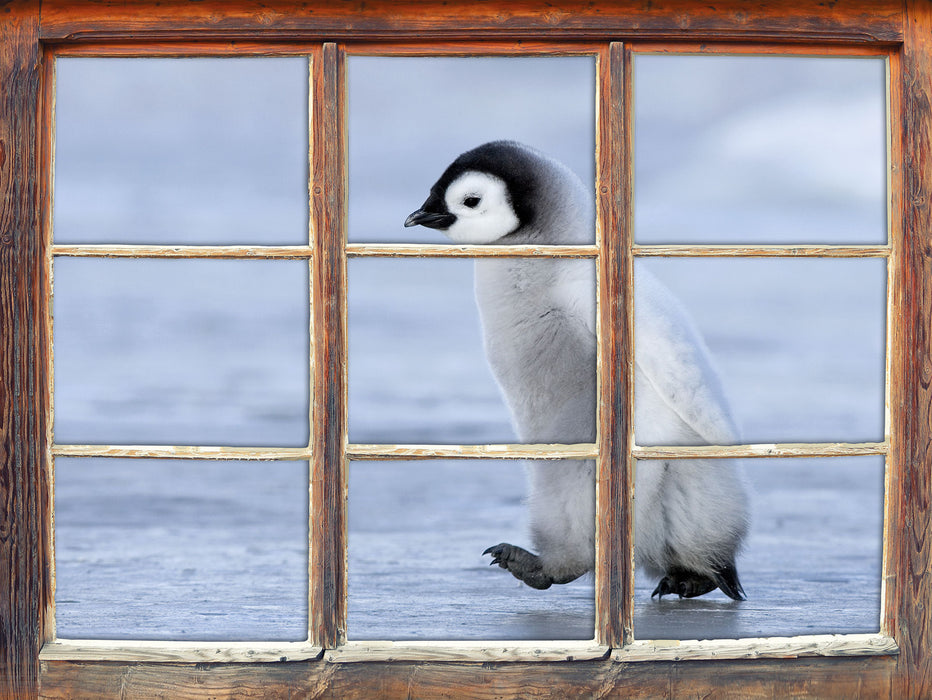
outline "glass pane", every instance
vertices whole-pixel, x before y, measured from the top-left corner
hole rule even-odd
[[[348,637],[352,639],[423,640],[504,639],[593,639],[594,630],[594,602],[591,576],[583,576],[570,583],[536,591],[497,567],[489,567],[490,556],[481,554],[486,548],[504,541],[532,549],[530,535],[525,533],[524,482],[521,464],[509,461],[467,461],[353,462],[349,474],[349,566]]]
[[[307,446],[309,413],[308,266],[303,261],[133,260],[58,258],[55,263],[54,327],[55,357],[55,441],[61,443]]]
[[[874,244],[886,242],[886,156],[885,63],[883,59],[723,56],[640,55],[635,57],[635,238],[638,243],[750,243]]]
[[[588,194],[594,191],[594,152],[595,61],[593,57],[514,57],[430,58],[350,56],[348,62],[349,241],[378,242],[449,243],[439,231],[421,226],[404,229],[405,218],[425,201],[431,186],[458,155],[492,140],[515,140],[533,147],[564,163],[581,179]]]
[[[91,638],[189,640],[303,640],[307,638],[307,590],[308,464],[297,462],[209,462],[199,461],[57,458],[55,487],[56,623],[59,638]]]
[[[210,244],[304,244],[308,241],[307,148],[307,60],[300,57],[281,58],[162,59],[66,58],[56,60],[55,243]]]
[[[721,442],[771,443],[776,442],[870,442],[884,439],[885,263],[883,259],[641,259],[636,262],[636,353],[641,373],[635,383],[635,404],[638,420],[636,440],[641,444],[699,444]],[[717,366],[725,401],[682,391],[682,386],[662,386],[663,378],[684,382],[702,366],[701,344],[678,337],[687,330],[690,318],[707,346],[711,364]],[[733,439],[722,439],[709,423],[722,405],[729,405],[738,430]],[[680,312],[656,285],[657,280],[678,297]],[[673,405],[678,418],[668,412],[661,419],[658,406]],[[692,433],[680,429],[684,420],[691,425]],[[705,386],[715,386],[705,372]]]
[[[349,265],[349,436],[350,442],[464,444],[527,442],[556,443],[593,442],[596,410],[594,310],[595,302],[594,263],[590,260],[535,260],[353,259]],[[497,289],[490,276],[500,274],[505,278],[540,279],[533,291],[481,293],[482,289]],[[473,277],[478,274],[480,298],[478,311]]]
[[[700,597],[679,599],[675,594],[651,599],[651,594],[661,577],[639,569],[635,585],[635,637],[641,639],[702,639],[783,636],[835,633],[876,633],[879,629],[881,576],[884,458],[876,457],[809,459],[759,459],[742,461],[751,492],[751,523],[743,551],[737,556],[737,570],[748,600],[733,602],[719,590]],[[663,464],[659,462],[639,462],[636,486],[636,538],[647,548],[648,533],[659,522],[684,521],[694,541],[708,515],[672,499],[673,490],[689,483],[688,472],[721,468],[726,461],[710,460],[665,471],[665,487],[675,507],[660,508],[658,498],[647,496],[656,490],[650,471]],[[682,539],[668,531],[668,541],[678,542]],[[710,483],[706,475],[702,475],[704,485]]]

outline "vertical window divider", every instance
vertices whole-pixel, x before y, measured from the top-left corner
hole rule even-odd
[[[52,254],[53,236],[53,218],[56,129],[56,56],[50,49],[42,52],[40,99],[39,160],[41,228],[39,239],[43,248],[44,281],[42,291],[45,307],[40,310],[43,324],[43,342],[46,350],[43,366],[45,373],[42,400],[47,405],[42,462],[42,488],[44,501],[45,549],[48,559],[45,587],[44,616],[39,641],[44,644],[55,640],[57,636],[56,605],[55,504],[55,457],[52,450],[54,439],[54,359],[52,307],[53,303],[54,259]]]
[[[633,641],[633,598],[634,578],[633,555],[633,311],[632,203],[631,130],[632,120],[630,54],[621,42],[611,42],[599,55],[597,106],[597,241],[600,248],[598,268],[598,355],[599,376],[597,485],[596,490],[596,557],[595,572],[596,642],[612,647],[620,647]]]
[[[897,301],[899,296],[901,247],[903,239],[903,219],[899,214],[904,209],[902,180],[903,166],[903,147],[901,130],[893,128],[903,120],[902,81],[902,60],[899,52],[891,52],[886,61],[885,91],[886,101],[885,119],[887,160],[886,164],[887,232],[890,254],[886,261],[886,289],[884,409],[884,439],[889,448],[884,462],[884,504],[882,542],[880,633],[893,637],[895,612],[892,596],[896,577],[895,549],[892,525],[896,517],[895,507],[897,482],[896,463],[899,431],[894,429],[895,411],[894,396],[900,389],[894,385],[898,378],[896,352],[902,347],[901,324],[895,322],[903,312]]]
[[[312,255],[311,259],[312,409],[311,434],[309,536],[309,642],[331,649],[346,641],[346,575],[346,264],[345,245],[346,193],[344,52],[336,43],[325,43],[311,55],[309,146],[310,152],[310,206]]]

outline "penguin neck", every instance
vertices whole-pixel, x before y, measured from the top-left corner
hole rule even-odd
[[[594,242],[594,215],[591,198],[580,181],[573,174],[572,178],[560,179],[543,183],[540,198],[541,204],[535,207],[534,220],[496,242],[499,244],[516,245],[576,245]]]
[[[574,279],[591,277],[592,269],[590,261],[541,256],[532,258],[481,258],[476,260],[476,293],[484,326],[488,329],[491,325],[521,323],[551,308],[564,283]],[[499,240],[497,244],[520,245],[575,245],[592,243],[594,238],[594,221],[592,201],[581,181],[572,173],[559,171],[542,183],[535,219],[532,223]]]

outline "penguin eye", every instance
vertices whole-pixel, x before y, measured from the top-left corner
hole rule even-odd
[[[463,201],[464,205],[469,208],[475,208],[481,202],[481,198],[477,196],[467,196]]]

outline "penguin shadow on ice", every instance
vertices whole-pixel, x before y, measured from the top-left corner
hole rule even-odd
[[[592,261],[554,258],[480,258],[475,261],[475,287],[487,360],[507,402],[518,437],[524,443],[595,442],[596,386],[595,282]],[[441,231],[453,242],[463,244],[588,244],[594,230],[594,200],[579,178],[567,167],[536,150],[515,142],[496,140],[462,154],[440,175],[422,206],[407,217],[405,227],[420,225]],[[648,574],[660,579],[651,597],[672,594],[691,599],[718,589],[734,600],[745,600],[735,561],[748,530],[749,510],[745,479],[733,460],[639,461],[635,479],[635,561]],[[682,306],[659,281],[642,269],[635,278],[635,441],[641,445],[731,444],[737,442],[737,432],[706,346]],[[505,542],[486,549],[493,562],[537,590],[572,581],[594,568],[595,465],[593,461],[529,461],[529,523],[536,553]]]

